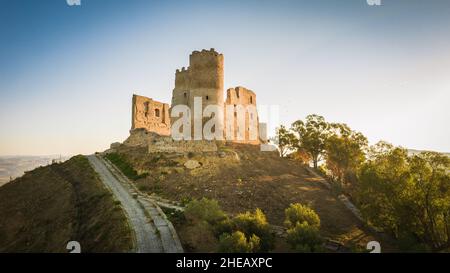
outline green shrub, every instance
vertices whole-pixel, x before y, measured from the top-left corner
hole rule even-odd
[[[175,209],[165,207],[161,207],[161,208],[169,220],[170,221],[174,224],[184,224],[185,220],[186,220],[183,212]]]
[[[188,196],[183,196],[185,197],[182,197],[180,201],[181,203],[181,205],[185,206],[194,199],[192,199],[192,198]]]
[[[222,230],[227,230],[225,223],[229,222],[226,214],[221,209],[217,201],[204,198],[200,200],[192,200],[187,203],[182,218],[179,214],[178,217],[186,220],[183,225],[187,226],[188,234],[184,239],[191,248],[197,251],[204,251],[208,252],[217,250],[218,236]]]
[[[255,235],[260,238],[261,244],[260,251],[268,251],[274,248],[274,237],[271,232],[270,227],[263,212],[259,209],[256,209],[254,213],[248,212],[239,214],[234,218],[232,220],[232,229],[235,231],[240,231],[244,233],[247,237],[251,238],[251,236]]]
[[[319,217],[314,210],[309,207],[308,206],[297,203],[293,204],[291,204],[285,211],[285,225],[289,228],[295,227],[297,223],[301,223],[306,222],[311,226],[319,228],[320,226],[320,219]]]
[[[198,226],[201,226],[205,235],[214,234],[216,240],[219,239],[221,252],[255,252],[262,251],[266,252],[274,248],[274,237],[264,214],[259,208],[254,213],[248,212],[239,214],[235,217],[231,219],[223,212],[216,200],[212,200],[205,198],[198,200],[193,200],[188,203],[184,211],[184,216],[187,221],[187,225],[195,229],[193,230],[199,230]]]
[[[287,241],[295,251],[300,252],[319,252],[322,250],[322,246],[323,240],[320,235],[318,227],[309,225],[308,222],[305,221],[302,223],[297,222],[296,225],[288,230]]]
[[[192,222],[205,221],[210,224],[215,225],[221,221],[225,220],[227,218],[225,213],[221,209],[217,201],[216,200],[212,200],[205,198],[200,199],[202,200],[194,200],[188,203],[184,212],[186,219]]]
[[[219,243],[219,252],[230,253],[251,253],[258,252],[260,248],[260,243],[261,241],[259,237],[254,234],[247,239],[245,233],[238,231],[231,233],[225,233],[220,236]]]
[[[214,234],[218,237],[224,233],[232,233],[233,229],[233,225],[232,220],[231,221],[228,217],[216,223],[213,228],[214,230]]]

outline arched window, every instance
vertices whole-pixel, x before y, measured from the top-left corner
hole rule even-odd
[[[209,100],[209,96],[206,96],[206,100]]]
[[[250,104],[253,104],[253,100],[251,95],[250,98]]]
[[[160,110],[159,109],[155,109],[155,115],[156,117],[160,117]]]

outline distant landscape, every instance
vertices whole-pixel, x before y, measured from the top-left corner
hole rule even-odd
[[[44,166],[52,163],[52,159],[60,162],[66,161],[70,156],[50,155],[45,156],[0,156],[0,186],[8,182],[12,179],[22,176],[26,171],[32,170],[40,166]]]
[[[408,149],[408,154],[411,155],[415,155],[420,153],[424,151],[424,150]],[[450,153],[442,152],[440,152],[440,153],[450,157]]]

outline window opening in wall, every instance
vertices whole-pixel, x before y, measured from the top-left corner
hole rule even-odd
[[[144,105],[144,113],[145,117],[148,117],[149,107],[149,102],[145,102]]]

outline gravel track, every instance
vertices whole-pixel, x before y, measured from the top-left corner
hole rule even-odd
[[[111,190],[115,197],[121,204],[127,216],[130,226],[133,230],[135,241],[135,251],[139,253],[183,252],[180,242],[173,226],[156,203],[152,201],[138,191],[124,175],[108,162],[101,158],[95,155],[89,155],[87,157],[93,168],[99,175],[104,184]]]

